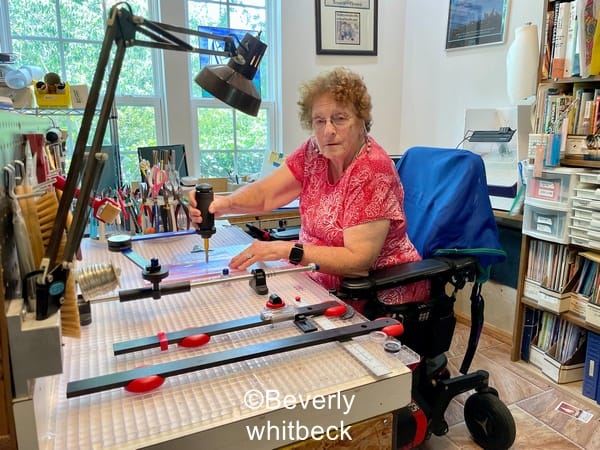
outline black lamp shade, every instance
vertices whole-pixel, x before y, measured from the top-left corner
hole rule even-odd
[[[233,107],[251,116],[257,116],[261,102],[260,96],[251,80],[249,80],[239,73],[234,71],[229,65],[211,65],[203,68],[201,72],[195,77],[195,82],[204,89],[220,100]]]
[[[252,81],[255,75],[267,47],[257,38],[247,33],[244,37],[238,48],[237,56],[230,59],[227,65],[211,65],[204,67],[200,73],[195,77],[195,82],[201,87],[223,102],[251,116],[258,116],[261,100],[260,95]]]

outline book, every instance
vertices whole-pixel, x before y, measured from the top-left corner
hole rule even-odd
[[[569,130],[570,134],[576,134],[578,124],[579,112],[581,108],[583,92],[584,92],[584,88],[578,84],[574,84],[573,89],[573,107],[569,116],[570,123]]]
[[[597,23],[595,28],[591,46],[591,54],[589,68],[589,75],[596,75],[600,74],[600,29]],[[597,5],[596,8],[596,20],[597,18]],[[598,2],[594,2],[595,4]]]
[[[575,5],[576,23],[574,37],[575,42],[574,44],[572,66],[572,71],[571,76],[580,76],[580,41],[579,37],[581,32],[580,29],[581,24],[580,17],[580,6],[583,2],[583,0],[574,0],[573,2]]]
[[[567,110],[572,101],[572,96],[564,93],[548,93],[546,101],[546,111],[544,123],[544,132],[552,134],[555,133],[559,133],[562,127],[562,120],[568,117]]]
[[[596,399],[596,394],[598,382],[599,366],[598,362],[600,359],[600,335],[592,332],[588,332],[588,339],[586,351],[586,358],[582,388],[582,394],[589,398]]]
[[[575,129],[575,134],[583,135],[589,133],[583,133],[586,128],[586,117],[588,120],[587,130],[589,128],[589,115],[591,111],[588,102],[593,102],[593,98],[594,92],[589,89],[583,89],[578,110],[577,126]]]
[[[592,122],[592,118],[594,105],[594,100],[586,100],[581,110],[583,113],[579,122],[577,134],[582,135],[587,135],[591,133]]]
[[[594,12],[594,0],[582,0],[579,4],[578,17],[580,33],[578,33],[579,47],[580,75],[583,79],[589,77],[590,73],[590,66],[592,54],[592,50],[597,20],[596,20]]]
[[[534,309],[527,307],[525,309],[523,329],[522,337],[521,354],[521,358],[525,361],[529,362],[530,351],[530,347],[532,343],[534,337],[535,337],[539,320],[539,310]]]
[[[592,121],[591,125],[590,134],[596,134],[598,130],[600,123],[600,89],[595,89],[594,94],[594,103],[592,113]]]
[[[570,2],[562,2],[557,4],[558,12],[555,19],[555,23],[553,41],[553,48],[551,74],[551,78],[559,79],[565,77],[565,65],[568,29],[570,17],[570,11],[571,7]]]
[[[554,28],[554,22],[555,10],[551,8],[548,12],[546,16],[546,32],[544,50],[544,57],[542,67],[542,79],[546,79],[550,78],[551,65],[552,55],[552,44]]]
[[[574,65],[576,50],[578,21],[577,20],[577,2],[574,0],[569,3],[570,10],[567,30],[566,45],[564,69],[563,77],[570,77],[574,75]]]

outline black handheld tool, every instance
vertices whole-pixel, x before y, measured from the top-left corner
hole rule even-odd
[[[196,207],[200,210],[202,217],[202,221],[196,231],[197,233],[201,235],[204,240],[205,259],[208,263],[209,239],[216,231],[214,223],[214,214],[210,213],[208,209],[214,198],[214,194],[212,185],[205,183],[196,185],[195,190]]]

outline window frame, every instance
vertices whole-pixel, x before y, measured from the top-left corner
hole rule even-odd
[[[154,110],[154,122],[156,137],[156,145],[185,144],[190,173],[196,176],[205,176],[200,172],[199,153],[199,125],[197,121],[197,109],[205,107],[215,107],[217,101],[221,108],[223,103],[215,99],[191,98],[193,78],[188,80],[187,89],[182,88],[181,77],[172,74],[190,73],[190,58],[199,56],[195,54],[185,54],[183,58],[176,52],[153,50],[152,55],[153,76],[155,93],[151,95],[129,96],[118,95],[114,98],[117,109],[124,106],[137,107],[135,106],[150,107]],[[261,107],[267,116],[266,127],[266,146],[264,158],[268,149],[277,147],[277,105],[275,101],[279,81],[275,60],[277,60],[276,44],[272,38],[277,35],[279,6],[279,0],[265,0],[267,29],[262,30],[269,47],[270,68],[265,63],[260,69],[268,72],[268,95],[263,97]],[[187,8],[188,0],[161,2],[157,0],[148,0],[148,16],[154,20],[165,23],[182,24],[185,28],[189,22]],[[8,23],[8,0],[0,0],[0,23],[2,30],[0,34],[0,46],[3,51],[12,52],[11,31]],[[117,132],[115,144],[119,145],[118,150],[121,154],[132,153],[134,149],[123,148],[121,134]],[[235,146],[232,151],[235,157],[240,150]],[[117,128],[122,130],[117,113]],[[59,39],[59,44],[64,45],[66,39]],[[239,7],[239,2],[226,5]],[[216,3],[211,0],[199,0],[208,3]],[[97,61],[92,61],[94,68]],[[61,73],[66,70],[61,66]]]
[[[267,50],[271,63],[261,65],[261,69],[267,78],[267,93],[261,93],[261,110],[265,110],[267,127],[266,140],[266,147],[263,151],[261,175],[264,169],[269,150],[273,148],[280,148],[277,144],[278,140],[277,112],[278,108],[276,101],[280,77],[278,70],[274,61],[278,60],[278,46],[276,37],[280,34],[276,31],[280,29],[279,20],[279,0],[265,0],[265,5],[267,26],[265,30],[254,30],[261,31],[268,46]],[[193,149],[200,149],[199,125],[196,119],[199,108],[218,108],[223,107],[223,103],[215,99],[196,97],[192,96],[192,86],[190,83],[188,103],[190,114],[194,122],[192,127]],[[186,0],[186,26],[190,27],[190,21],[187,9],[188,2],[207,3],[214,3],[226,8],[233,7],[239,7],[243,0]],[[200,150],[188,155],[188,167],[200,168],[199,154]],[[235,119],[233,123],[234,157],[245,150],[240,150],[235,142],[236,130]],[[188,72],[192,80],[195,75],[190,72],[191,58],[197,58],[199,55],[189,55],[188,60]],[[243,114],[237,110],[234,114]],[[207,175],[199,172],[201,177]]]

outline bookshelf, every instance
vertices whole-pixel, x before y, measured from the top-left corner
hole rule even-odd
[[[580,20],[575,0],[545,0],[544,5],[546,13],[541,29],[541,47],[539,64],[535,122],[533,128],[535,134],[550,133],[559,133],[567,136],[567,142],[561,149],[561,165],[567,166],[600,169],[600,145],[590,149],[581,143],[588,135],[600,135],[600,55],[586,49],[586,39],[591,47],[593,40],[593,27],[590,35],[581,34]]]
[[[523,342],[529,339],[532,312],[555,316],[567,328],[578,327],[594,339],[600,337],[600,320],[594,322],[587,314],[589,298],[596,298],[598,293],[583,295],[581,279],[585,279],[583,265],[587,254],[596,254],[600,263],[600,228],[597,233],[598,241],[596,245],[595,222],[600,216],[600,194],[596,203],[595,192],[600,193],[600,147],[590,148],[591,136],[600,137],[600,50],[591,59],[574,53],[573,34],[573,23],[577,23],[569,14],[573,11],[578,12],[575,2],[544,0],[545,18],[542,28],[534,134],[560,133],[568,136],[560,155],[560,168],[547,168],[530,179],[539,178],[546,183],[566,183],[566,178],[561,181],[561,173],[569,173],[568,200],[550,201],[541,200],[528,191],[523,222],[511,357],[513,361],[528,359],[531,365],[537,365],[536,356],[528,353],[529,345]],[[558,248],[581,259],[572,267],[571,282],[556,283],[554,277],[563,276],[567,268],[566,260],[547,258],[548,270],[536,280],[531,268],[541,263],[541,256],[533,250],[541,245],[548,252],[559,255]],[[586,348],[582,348],[577,361],[583,375],[589,371],[584,366]],[[546,297],[544,291],[549,287],[555,287],[551,297]],[[549,223],[558,227],[547,232],[542,226]],[[600,386],[592,398],[600,403]],[[567,377],[556,382],[570,382],[574,380]],[[584,375],[584,387],[591,380]],[[580,395],[590,397],[589,393],[580,390]],[[566,18],[557,18],[567,10]],[[556,24],[562,21],[563,30]],[[592,192],[586,199],[586,192]],[[592,177],[598,177],[597,183]],[[600,290],[600,285],[593,287]]]

